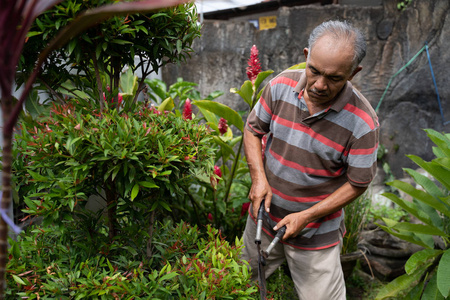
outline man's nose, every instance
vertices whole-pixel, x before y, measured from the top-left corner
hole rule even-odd
[[[314,87],[319,91],[323,91],[327,90],[327,83],[325,78],[323,77],[319,77],[314,84]]]

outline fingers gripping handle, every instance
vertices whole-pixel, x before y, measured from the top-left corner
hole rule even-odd
[[[256,232],[255,243],[260,244],[261,244],[261,237],[263,221],[264,209],[264,203],[265,201],[263,200],[260,205],[258,212],[257,219],[257,227]]]

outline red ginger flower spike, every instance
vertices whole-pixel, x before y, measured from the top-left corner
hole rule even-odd
[[[221,117],[219,121],[218,128],[221,135],[225,134],[228,130],[227,120]]]
[[[185,102],[185,104],[183,112],[183,119],[186,120],[192,120],[192,109],[191,100],[189,99],[188,98]]]
[[[248,59],[247,75],[250,81],[254,84],[256,80],[257,75],[261,72],[261,66],[260,61],[258,57],[259,52],[256,46],[254,44],[251,49],[251,53],[249,61]]]

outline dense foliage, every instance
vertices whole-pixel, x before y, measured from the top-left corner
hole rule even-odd
[[[432,176],[431,178],[411,169],[404,169],[414,180],[417,186],[396,180],[389,184],[402,191],[413,198],[412,202],[399,198],[395,193],[387,193],[386,196],[417,219],[417,223],[399,222],[383,217],[384,224],[378,224],[381,228],[393,235],[412,243],[422,246],[424,250],[417,252],[410,257],[405,266],[406,274],[397,278],[381,290],[376,299],[384,299],[402,296],[402,299],[444,299],[450,295],[450,174],[450,134],[442,134],[428,128],[427,135],[437,145],[433,149],[436,158],[428,162],[414,155],[409,155],[410,159]]]
[[[200,27],[197,22],[197,15],[194,3],[189,3],[146,14],[136,14],[112,17],[87,30],[70,41],[67,45],[52,53],[45,63],[38,79],[39,88],[48,92],[50,97],[55,100],[61,99],[60,93],[71,94],[74,90],[83,91],[100,103],[102,99],[102,93],[106,93],[106,98],[117,97],[120,75],[124,67],[132,68],[133,73],[139,71],[140,77],[136,96],[145,88],[144,79],[154,72],[158,72],[160,68],[168,63],[177,63],[185,61],[192,51],[191,46],[194,40],[200,36]],[[28,76],[34,66],[37,56],[48,43],[62,28],[74,21],[81,12],[116,2],[112,0],[85,1],[79,0],[66,0],[55,6],[37,18],[30,30],[25,48],[21,58],[19,69],[21,76],[17,76],[17,84],[22,83]]]
[[[239,259],[242,241],[236,239],[234,247],[222,238],[217,230],[211,227],[206,227],[206,234],[202,234],[196,226],[192,227],[184,223],[177,224],[168,223],[157,223],[153,259],[140,261],[134,259],[133,252],[123,252],[111,260],[92,244],[73,239],[72,234],[80,233],[78,227],[66,227],[63,231],[55,227],[34,227],[28,234],[20,236],[18,242],[10,241],[12,245],[9,266],[7,299],[16,299],[21,296],[30,299],[194,299],[253,299],[257,288],[251,284],[247,264]],[[92,251],[85,251],[87,246]]]

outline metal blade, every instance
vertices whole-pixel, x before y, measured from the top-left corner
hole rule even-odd
[[[259,284],[260,296],[261,300],[266,300],[266,296],[267,292],[266,285],[265,273],[262,254],[261,253],[260,244],[257,244],[258,258],[258,278]]]

